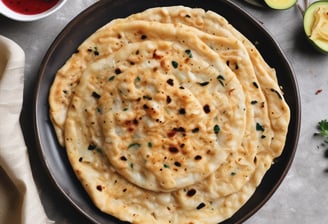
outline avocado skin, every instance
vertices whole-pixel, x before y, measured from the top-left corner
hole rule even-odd
[[[304,32],[308,41],[314,48],[314,49],[323,54],[328,55],[328,42],[327,40],[326,46],[321,46],[314,40],[310,39],[309,34],[310,36],[309,29],[310,31],[309,27],[311,26],[311,22],[309,22],[313,17],[314,16],[313,14],[316,9],[321,6],[327,6],[328,8],[328,1],[326,0],[324,1],[320,1],[314,2],[311,4],[309,6],[305,11],[303,19],[303,22]]]

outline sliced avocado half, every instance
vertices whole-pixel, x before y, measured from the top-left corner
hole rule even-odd
[[[312,44],[319,50],[324,53],[328,54],[328,1],[318,1],[313,3],[305,10],[303,22],[305,34]]]
[[[270,8],[275,9],[281,9],[279,10],[291,8],[293,6],[297,3],[297,0],[264,0],[264,1]]]

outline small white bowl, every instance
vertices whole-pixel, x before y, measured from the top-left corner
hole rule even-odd
[[[11,19],[18,21],[23,21],[25,22],[38,20],[46,17],[52,14],[61,8],[67,1],[68,0],[59,0],[56,5],[55,5],[51,8],[41,13],[35,14],[30,14],[32,15],[19,13],[15,11],[14,11],[7,6],[0,0],[0,14],[1,14]]]

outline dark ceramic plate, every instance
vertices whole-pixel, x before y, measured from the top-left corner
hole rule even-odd
[[[200,7],[206,10],[212,10],[222,15],[234,26],[250,40],[255,43],[266,61],[277,70],[279,83],[283,87],[286,99],[291,109],[291,121],[284,151],[267,173],[253,196],[237,213],[222,223],[240,223],[244,221],[257,211],[271,196],[280,184],[287,172],[293,159],[299,135],[300,123],[300,104],[298,88],[293,72],[284,55],[276,43],[260,24],[244,11],[228,0],[169,0],[122,0],[118,1],[112,0],[102,0],[87,9],[70,22],[67,26],[58,36],[50,47],[43,61],[39,71],[39,77],[34,104],[35,134],[41,157],[50,176],[56,186],[69,202],[91,221],[95,223],[112,224],[120,221],[99,211],[92,203],[75,176],[66,157],[65,150],[58,145],[48,114],[48,93],[56,72],[84,40],[96,30],[113,19],[126,16],[152,7],[174,5],[183,5],[191,7]]]

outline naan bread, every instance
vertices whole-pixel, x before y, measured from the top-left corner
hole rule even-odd
[[[149,9],[122,19],[117,19],[104,26],[88,38],[57,73],[49,95],[50,115],[60,143],[66,148],[68,157],[74,171],[95,204],[99,209],[122,220],[137,223],[218,223],[232,216],[251,196],[276,157],[280,155],[284,146],[290,117],[289,110],[278,84],[274,70],[268,66],[254,46],[222,17],[214,12],[180,6]]]

